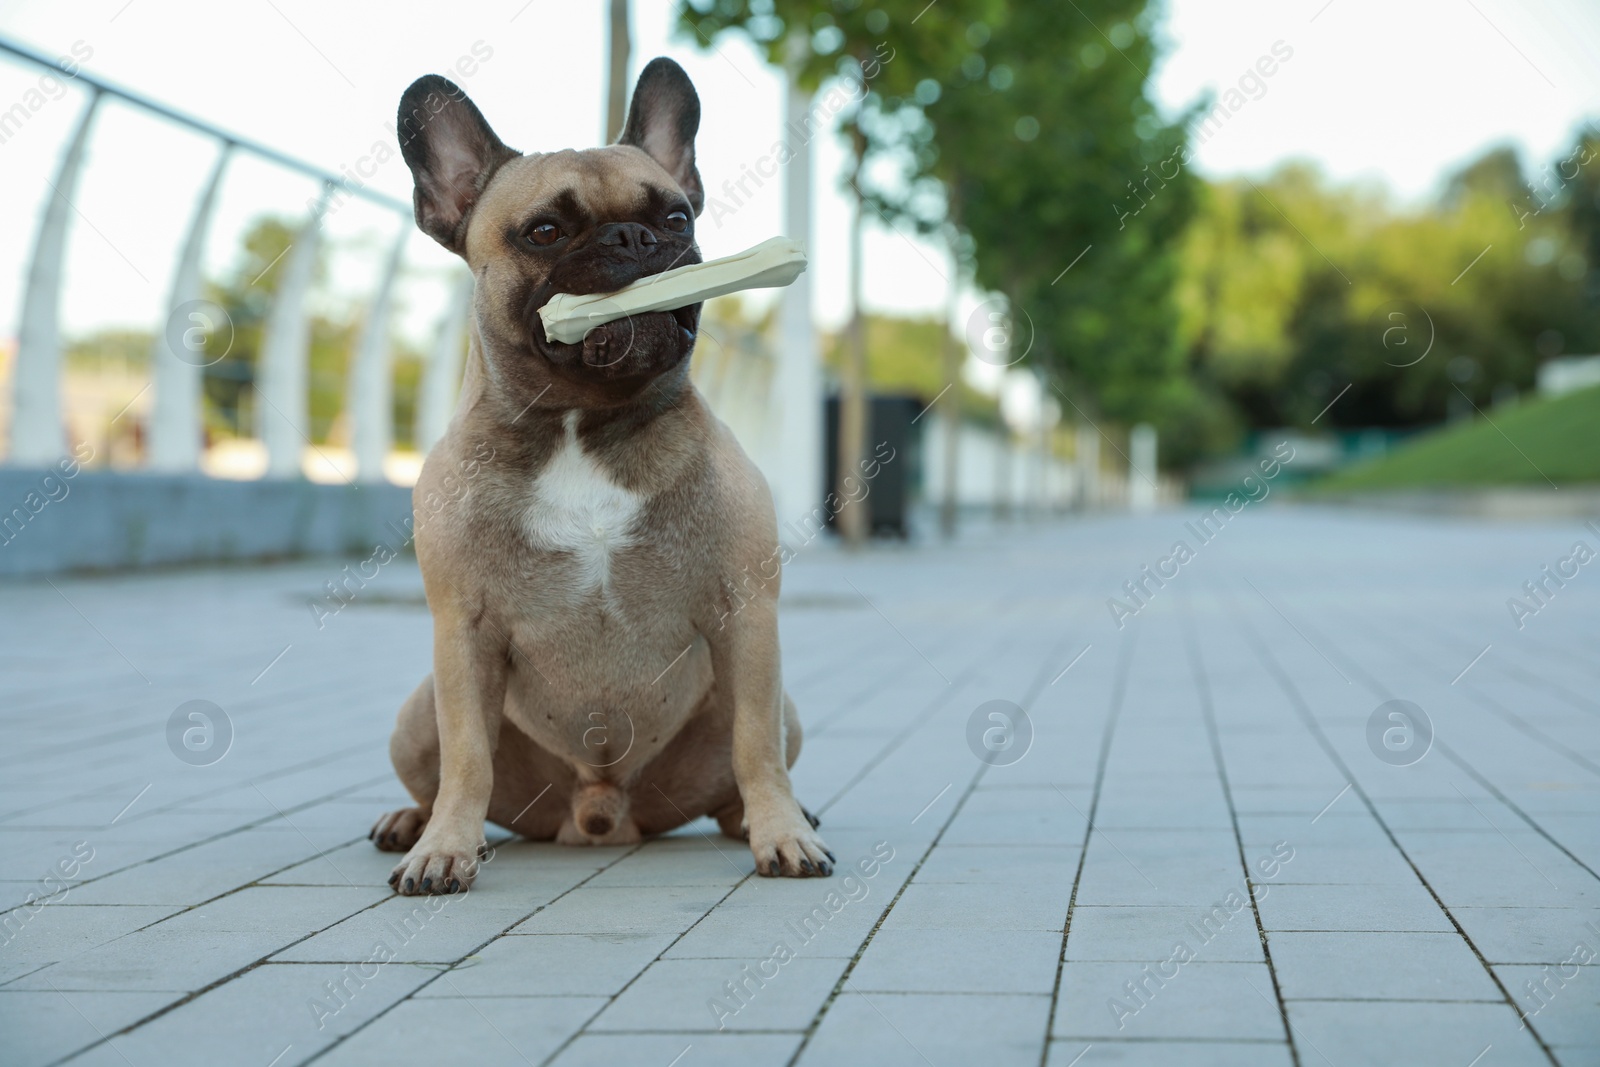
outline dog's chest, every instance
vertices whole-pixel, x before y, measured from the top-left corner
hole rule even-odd
[[[547,465],[535,476],[530,500],[523,514],[523,532],[532,546],[540,550],[567,554],[574,568],[576,581],[582,592],[604,589],[609,583],[614,555],[638,542],[634,525],[645,498],[617,484],[600,463],[582,449],[577,436],[578,411],[571,411],[565,417],[563,442]]]

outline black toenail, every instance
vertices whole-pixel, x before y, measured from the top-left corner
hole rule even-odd
[[[809,859],[803,859],[800,862],[800,870],[804,873],[809,874],[813,871],[813,867]]]
[[[432,883],[432,877],[428,877],[423,880],[422,887],[423,892],[427,892],[430,890]]]
[[[838,863],[836,857],[830,850],[824,850],[830,861],[834,863]]]
[[[448,886],[448,892],[453,893],[457,892],[461,886],[457,879],[452,878]]]
[[[404,884],[406,893],[410,893],[414,891],[415,887],[414,879],[410,877],[407,877]]]

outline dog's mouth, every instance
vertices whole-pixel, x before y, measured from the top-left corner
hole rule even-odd
[[[580,342],[569,344],[546,341],[544,347],[553,365],[580,372],[587,377],[611,380],[655,375],[668,371],[692,351],[697,335],[700,305],[671,311],[651,312],[619,319],[591,329]]]
[[[677,367],[691,353],[696,342],[702,305],[697,303],[677,310],[649,312],[615,320],[591,329],[580,341],[567,344],[547,338],[538,310],[557,292],[585,295],[616,290],[615,276],[606,278],[607,287],[575,281],[551,280],[531,293],[525,317],[533,349],[543,355],[557,374],[578,383],[609,385],[628,391]],[[657,270],[644,270],[622,284],[661,272]],[[698,255],[683,262],[698,262]]]

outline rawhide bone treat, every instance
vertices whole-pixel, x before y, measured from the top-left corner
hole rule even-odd
[[[791,284],[807,267],[806,255],[799,242],[789,238],[773,238],[740,253],[712,261],[686,265],[640,279],[613,293],[584,295],[554,294],[539,311],[549,341],[572,344],[580,341],[589,330],[609,322],[644,313],[675,310],[716,297],[747,289],[781,287]]]

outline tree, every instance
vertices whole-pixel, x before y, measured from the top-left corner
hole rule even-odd
[[[607,113],[604,135],[604,144],[614,144],[621,135],[627,107],[628,71],[631,49],[629,0],[610,0],[608,20],[608,36],[609,40]]]
[[[1434,202],[1400,208],[1382,187],[1334,186],[1309,166],[1290,164],[1257,181],[1227,180],[1208,185],[1183,250],[1180,289],[1183,341],[1198,380],[1225,400],[1237,419],[1253,427],[1415,427],[1488,406],[1533,386],[1540,361],[1560,354],[1600,350],[1594,222],[1600,211],[1600,142],[1591,131],[1581,131],[1570,148],[1530,184],[1514,152],[1495,148],[1448,176]]]
[[[877,203],[864,187],[873,158],[893,151],[907,126],[898,113],[915,105],[916,84],[959,61],[965,50],[963,29],[975,17],[999,9],[999,0],[943,0],[910,19],[893,20],[885,10],[846,0],[687,0],[680,9],[680,25],[702,45],[713,45],[719,34],[735,29],[747,35],[775,65],[786,67],[802,88],[815,93],[825,85],[831,87],[821,110],[838,121],[850,153],[842,183],[855,202],[851,238],[851,301],[849,354],[842,369],[838,480],[857,479],[866,451],[866,340],[861,295],[863,228],[869,207]],[[838,514],[838,526],[847,544],[860,545],[868,534],[865,505],[845,505]],[[829,106],[842,92],[844,103],[839,109]]]

